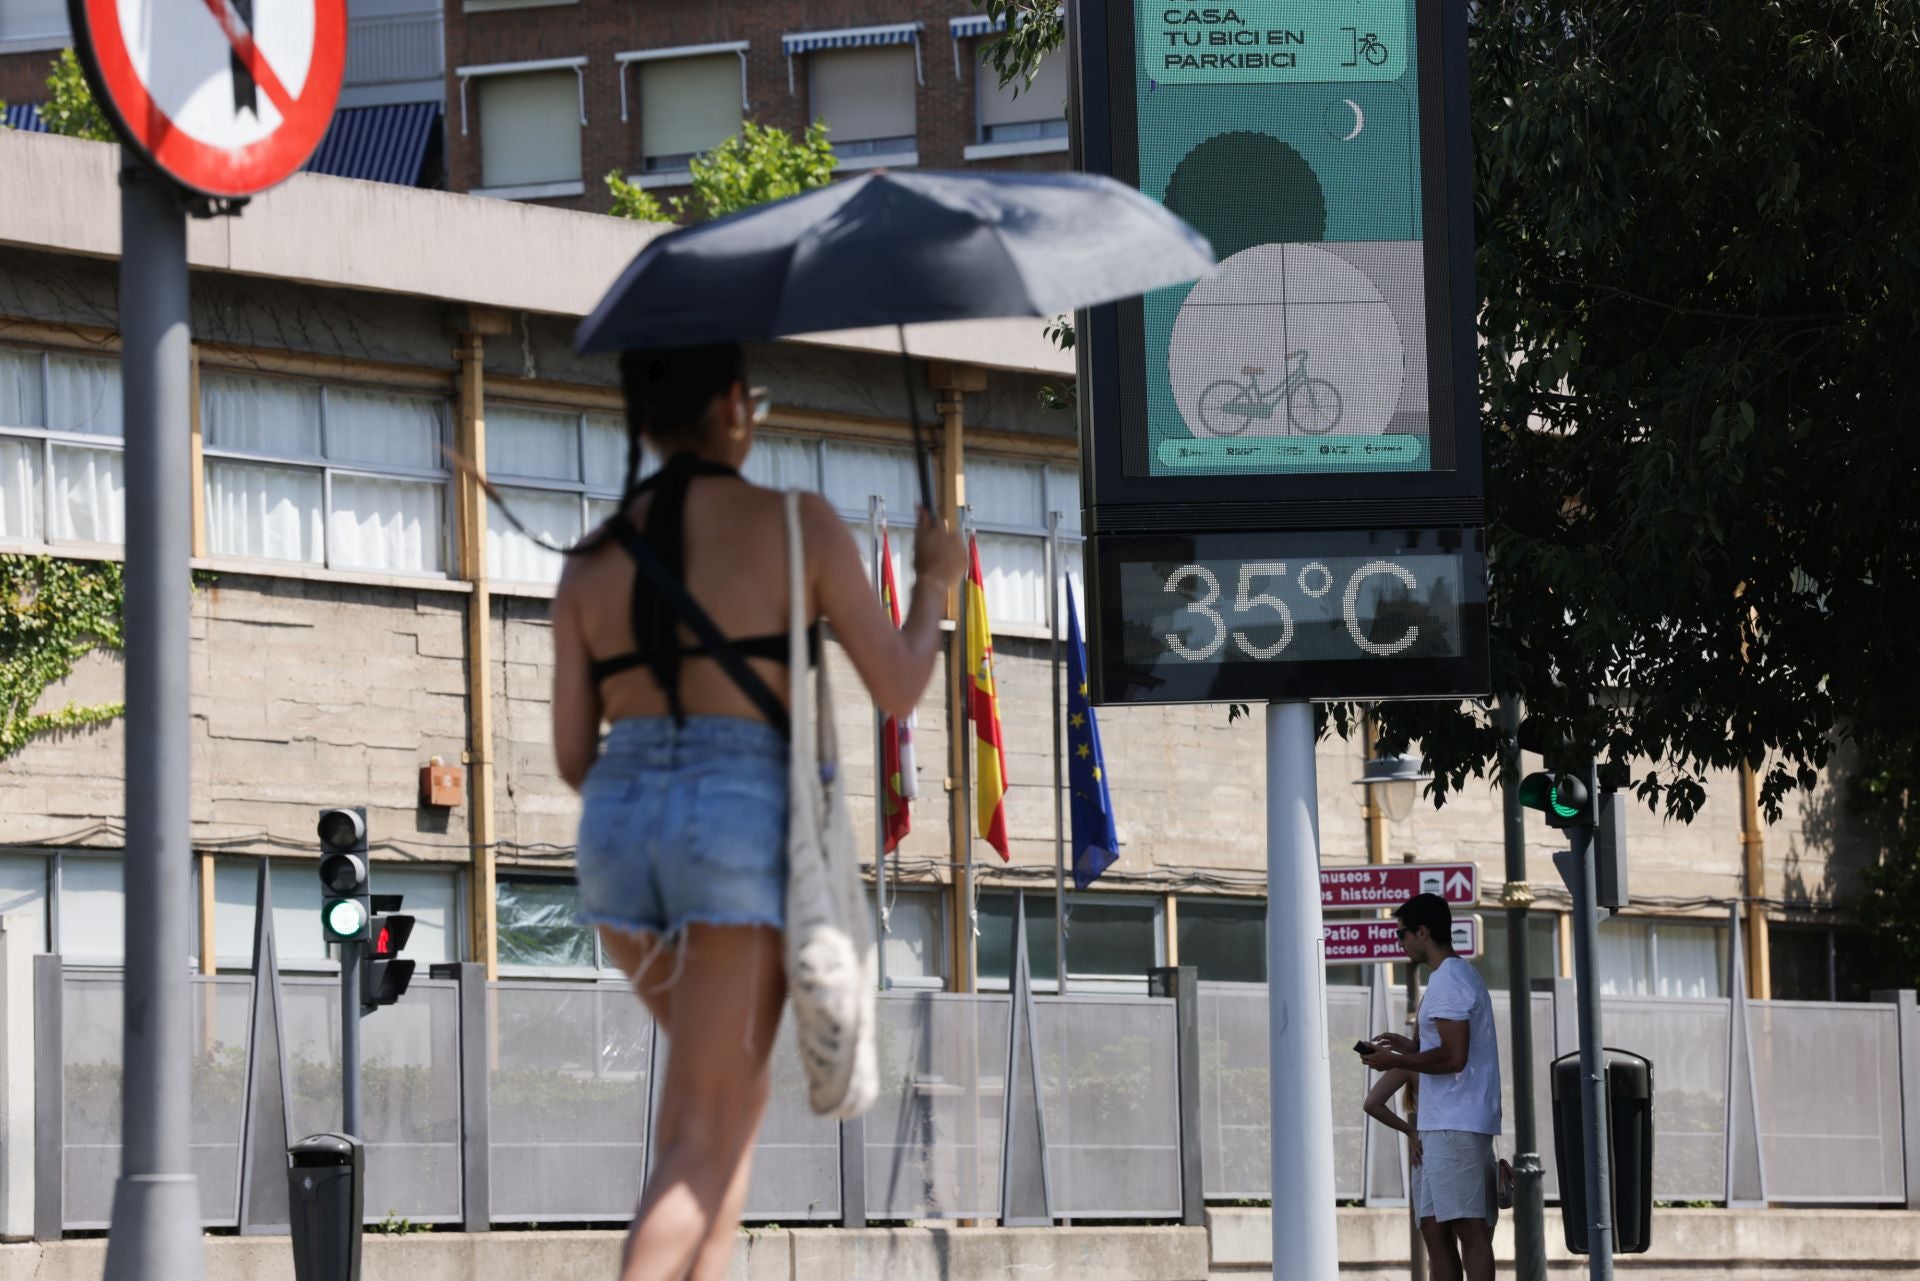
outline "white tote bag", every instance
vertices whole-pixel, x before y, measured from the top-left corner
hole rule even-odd
[[[867,1110],[878,1092],[875,1041],[877,958],[856,859],[853,833],[846,813],[824,654],[814,679],[814,697],[808,698],[809,657],[805,563],[797,493],[786,494],[790,573],[790,629],[791,717],[788,871],[784,960],[801,1059],[809,1081],[809,1106],[818,1115],[846,1120]]]

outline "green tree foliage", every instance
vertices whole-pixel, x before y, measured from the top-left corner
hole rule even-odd
[[[1920,111],[1920,14],[1893,0],[1655,0],[1619,7],[1574,0],[1481,0],[1471,33],[1473,149],[1495,679],[1562,735],[1639,766],[1639,795],[1683,819],[1703,804],[1706,771],[1762,762],[1762,802],[1772,815],[1788,790],[1811,784],[1838,738],[1898,739],[1920,720],[1903,599],[1920,562],[1920,383],[1908,377],[1920,309],[1920,187],[1912,181],[1911,121]],[[1474,709],[1438,703],[1381,708],[1382,750],[1418,743],[1436,774],[1435,801],[1497,768],[1498,734]],[[1028,20],[1010,30],[1031,47],[1053,16],[1043,0],[1021,0]],[[1335,708],[1329,720],[1348,729],[1352,710]]]
[[[973,6],[1002,27],[1001,34],[985,44],[981,51],[982,60],[993,69],[1004,87],[1019,77],[1025,87],[1030,87],[1042,59],[1063,47],[1065,36],[1064,23],[1057,0],[972,0]]]
[[[1901,744],[1882,744],[1882,754],[1851,780],[1847,805],[1880,856],[1877,863],[1863,870],[1860,889],[1842,905],[1868,932],[1873,943],[1867,951],[1871,987],[1890,989],[1920,987],[1920,743],[1910,740]]]
[[[47,82],[49,101],[39,109],[50,132],[70,137],[109,142],[117,141],[117,135],[93,96],[74,49],[62,49],[53,64]]]
[[[121,703],[82,707],[70,702],[57,711],[35,712],[46,690],[68,677],[79,659],[99,648],[122,649],[122,568],[114,562],[79,562],[32,555],[0,555],[0,761],[12,756],[35,735],[51,730],[76,729],[116,719],[125,709]]]
[[[692,194],[663,203],[646,190],[625,180],[616,170],[604,179],[614,198],[613,214],[638,220],[688,222],[709,219],[825,186],[838,165],[823,121],[814,121],[796,138],[782,129],[743,120],[742,132],[690,162]]]

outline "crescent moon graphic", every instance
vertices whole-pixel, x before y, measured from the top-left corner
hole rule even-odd
[[[1340,140],[1348,143],[1358,137],[1364,128],[1365,122],[1364,112],[1358,103],[1351,99],[1343,99],[1344,104],[1352,110],[1354,121],[1351,132]]]

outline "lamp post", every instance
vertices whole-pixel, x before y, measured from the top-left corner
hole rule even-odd
[[[1423,771],[1421,759],[1405,755],[1375,755],[1377,731],[1370,715],[1365,723],[1364,740],[1369,757],[1354,784],[1363,789],[1370,864],[1386,864],[1386,819],[1398,823],[1409,817],[1421,783],[1432,780],[1431,773]],[[1410,1167],[1407,1185],[1409,1212],[1411,1281],[1421,1281],[1427,1275],[1425,1252],[1412,1192]],[[1406,981],[1407,1025],[1417,1028],[1418,968],[1409,962]],[[1417,1086],[1409,1088],[1406,1112],[1409,1123],[1417,1125],[1417,1102],[1412,1095]],[[1411,852],[1405,856],[1408,862],[1414,861]]]

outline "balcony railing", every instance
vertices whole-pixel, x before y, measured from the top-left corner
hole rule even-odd
[[[345,80],[347,86],[402,82],[440,78],[444,69],[444,42],[441,14],[436,11],[350,18]]]

